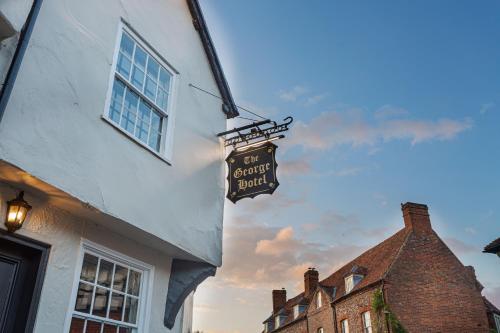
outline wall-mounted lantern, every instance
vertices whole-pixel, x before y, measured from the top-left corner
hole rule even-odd
[[[6,227],[9,232],[14,232],[21,228],[29,211],[33,208],[25,201],[23,197],[24,195],[24,191],[21,191],[16,198],[7,202],[7,209],[5,223]]]

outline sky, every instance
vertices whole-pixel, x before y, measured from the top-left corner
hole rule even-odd
[[[262,331],[262,321],[272,313],[271,290],[285,287],[290,298],[303,289],[303,274],[308,267],[317,267],[322,279],[369,248],[381,242],[404,227],[400,204],[408,201],[428,204],[433,228],[464,264],[474,266],[478,279],[484,286],[483,294],[500,307],[500,258],[480,252],[484,246],[500,235],[500,26],[498,1],[336,1],[260,0],[246,1],[224,0],[200,0],[213,39],[237,104],[277,121],[291,115],[295,120],[285,139],[278,141],[278,177],[280,185],[274,194],[239,201],[236,205],[226,200],[224,223],[224,247],[223,264],[216,276],[205,281],[195,293],[194,329],[210,333],[253,333]],[[241,119],[227,123],[230,128],[243,123]],[[242,110],[241,116],[253,117]]]

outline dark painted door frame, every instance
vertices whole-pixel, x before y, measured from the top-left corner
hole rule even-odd
[[[29,308],[29,312],[27,320],[26,328],[24,333],[29,333],[33,332],[42,288],[50,251],[50,245],[21,235],[9,233],[0,229],[0,241],[5,240],[18,244],[18,245],[27,247],[40,252],[41,256],[38,270],[36,274],[36,279],[31,303]]]

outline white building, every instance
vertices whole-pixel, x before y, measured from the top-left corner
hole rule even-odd
[[[226,119],[238,114],[207,29],[197,0],[2,0],[0,4],[0,79],[3,83],[0,100],[0,333],[29,333],[190,332],[192,292],[206,277],[214,275],[222,256],[222,228],[225,180],[223,143],[215,135],[226,129]],[[4,223],[9,201],[21,192],[32,207],[21,229],[7,233]],[[194,89],[190,83],[222,96],[222,101]]]

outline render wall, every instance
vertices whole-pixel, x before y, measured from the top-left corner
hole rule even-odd
[[[51,245],[49,260],[42,290],[34,333],[63,333],[67,314],[74,304],[71,298],[76,272],[81,268],[76,265],[81,251],[80,244],[83,238],[150,265],[154,266],[153,289],[150,310],[149,333],[170,332],[182,333],[182,327],[183,309],[180,310],[175,326],[171,331],[163,326],[163,318],[172,258],[137,243],[132,239],[122,237],[92,222],[78,219],[68,213],[47,205],[42,198],[25,195],[25,199],[32,205],[33,209],[22,228],[16,233],[47,243]],[[0,182],[0,216],[5,216],[5,201],[14,198],[18,192]],[[188,302],[188,307],[192,307],[192,302]],[[0,228],[5,229],[2,221]],[[189,309],[183,313],[192,313]]]
[[[488,324],[485,307],[474,275],[466,269],[436,234],[432,231],[418,236],[412,233],[389,273],[387,277],[386,293],[386,300],[391,309],[409,333],[427,332],[431,333],[446,332],[454,332],[475,333],[488,332]]]
[[[218,91],[198,34],[195,29],[185,0],[106,0],[44,0],[42,5],[0,127],[0,159],[16,166],[44,182],[61,190],[89,206],[143,230],[201,259],[217,266],[221,264],[222,223],[225,185],[222,142],[215,135],[225,129],[226,122],[220,101],[188,86],[192,83],[214,93]],[[116,44],[119,24],[122,18],[179,72],[174,116],[168,120],[174,123],[171,165],[137,144],[102,119]],[[96,218],[95,223],[104,224]]]

